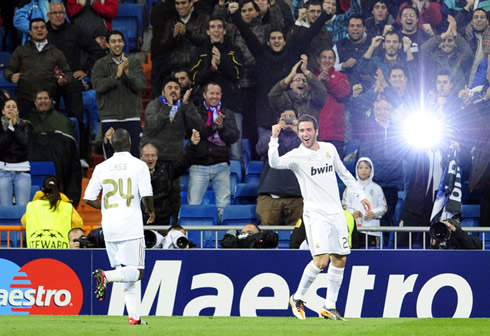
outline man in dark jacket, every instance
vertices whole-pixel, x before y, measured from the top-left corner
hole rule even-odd
[[[191,165],[196,146],[195,142],[199,143],[199,132],[194,130],[190,143],[186,148],[182,157],[177,160],[167,162],[158,160],[158,149],[151,143],[147,143],[141,147],[140,153],[140,159],[147,163],[151,176],[151,182],[153,190],[155,217],[155,221],[154,225],[168,226],[174,210],[174,200],[173,198],[175,181],[180,176],[186,172],[187,168]],[[172,223],[176,224],[176,218],[173,218]]]
[[[234,113],[221,105],[221,87],[215,83],[209,83],[204,88],[203,93],[204,101],[199,110],[202,119],[205,123],[200,133],[202,140],[199,144],[195,156],[195,163],[190,169],[188,191],[188,204],[201,204],[204,195],[211,180],[216,197],[216,203],[220,220],[225,206],[229,204],[230,196],[230,171],[229,166],[231,145],[239,139],[240,134],[235,121]]]
[[[327,20],[333,17],[324,11],[302,36],[292,43],[286,44],[283,32],[279,30],[273,29],[267,38],[267,44],[263,45],[243,21],[239,13],[235,12],[231,17],[233,22],[246,42],[249,49],[256,59],[257,75],[257,88],[255,105],[256,107],[256,120],[259,138],[266,131],[270,130],[271,126],[277,122],[276,113],[269,103],[268,94],[270,90],[276,83],[287,75],[292,67],[306,50],[310,41],[322,28]]]
[[[91,69],[93,65],[98,59],[104,55],[102,50],[97,42],[93,39],[78,26],[66,22],[65,8],[62,2],[51,2],[49,6],[49,11],[47,15],[49,19],[47,27],[48,31],[48,40],[61,50],[65,56],[73,73],[74,80],[59,89],[55,100],[59,101],[58,97],[63,96],[68,115],[77,119],[80,132],[80,145],[82,157],[88,159],[88,152],[89,140],[88,129],[84,132],[83,121],[83,101],[82,97],[83,85],[82,80],[86,77],[90,76]],[[88,56],[84,65],[81,64],[82,50]]]
[[[81,179],[82,175],[75,135],[75,124],[63,114],[53,109],[52,103],[52,99],[47,90],[40,90],[35,97],[35,109],[30,113],[26,119],[32,123],[33,127],[32,137],[30,142],[28,159],[31,161],[53,161],[55,165],[56,175],[62,183],[64,189],[64,193],[72,200],[76,207],[81,197]]]
[[[198,11],[193,8],[193,1],[189,0],[175,0],[175,7],[177,15],[165,20],[162,11],[166,5],[158,5],[155,12],[152,11],[151,22],[154,27],[151,45],[152,75],[151,73],[152,90],[154,97],[158,97],[162,88],[162,84],[165,78],[168,77],[172,69],[180,67],[189,68],[191,65],[191,58],[195,53],[197,48],[203,45],[207,41],[206,31],[208,19],[208,15]],[[165,21],[165,25],[161,24]]]
[[[5,79],[9,81],[17,84],[17,101],[21,117],[25,117],[34,107],[34,98],[38,90],[43,89],[47,89],[51,96],[54,96],[58,88],[67,84],[72,80],[72,74],[64,53],[47,40],[48,31],[44,19],[38,19],[33,19],[30,23],[30,32],[32,39],[22,46],[17,47],[14,51],[4,72]]]
[[[241,111],[240,96],[238,82],[243,65],[242,54],[239,48],[232,46],[231,41],[225,40],[226,31],[224,20],[218,17],[211,17],[208,23],[207,35],[210,37],[205,44],[198,52],[194,60],[191,70],[191,77],[193,81],[193,85],[202,92],[201,88],[207,83],[212,82],[219,84],[223,91],[223,103],[229,108],[235,112]]]
[[[258,193],[256,213],[262,225],[295,225],[299,218],[301,218],[303,211],[303,200],[297,179],[291,170],[279,170],[271,168],[268,162],[268,153],[271,131],[269,131],[262,136],[259,140],[256,147],[257,153],[265,159],[260,179]],[[301,141],[297,134],[297,119],[296,112],[290,107],[286,107],[284,111],[280,114],[279,123],[282,129],[279,135],[279,155],[283,155],[301,144]]]

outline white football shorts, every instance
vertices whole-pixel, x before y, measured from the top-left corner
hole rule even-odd
[[[106,242],[106,249],[112,269],[122,265],[127,266],[133,266],[144,270],[145,256],[145,243],[144,238],[138,238],[129,240],[113,242]]]
[[[332,254],[345,255],[350,254],[349,237],[347,224],[344,213],[328,214],[319,209],[305,209],[303,216],[307,239],[312,256],[324,254]]]

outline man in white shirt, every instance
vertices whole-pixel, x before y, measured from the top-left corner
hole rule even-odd
[[[313,259],[305,268],[297,290],[290,298],[290,302],[294,315],[301,320],[306,319],[304,308],[304,296],[320,272],[331,262],[327,275],[327,295],[325,304],[320,313],[325,318],[333,320],[344,320],[336,308],[336,303],[343,276],[346,260],[346,255],[350,253],[349,236],[347,225],[341,204],[335,173],[337,173],[348,188],[357,194],[367,212],[371,210],[371,205],[364,195],[362,188],[344,166],[333,144],[322,142],[317,142],[318,130],[318,121],[310,115],[306,114],[298,119],[298,134],[303,144],[280,157],[278,153],[278,137],[282,127],[278,124],[273,125],[268,155],[270,167],[277,169],[291,169],[295,174],[298,180],[304,201],[303,219],[305,224],[306,233]]]
[[[102,225],[107,252],[111,265],[116,270],[106,271],[98,269],[92,273],[97,283],[95,294],[100,301],[105,300],[106,288],[109,282],[124,282],[124,294],[130,325],[139,324],[146,324],[140,317],[137,311],[138,301],[135,283],[143,277],[144,265],[144,253],[145,245],[144,241],[143,224],[140,202],[142,202],[146,213],[150,216],[147,222],[149,224],[154,222],[155,218],[150,174],[146,163],[132,156],[129,152],[131,148],[131,142],[129,132],[121,128],[114,132],[111,143],[115,153],[111,158],[97,165],[85,192],[84,199],[86,203],[95,208],[102,209]],[[102,201],[96,198],[102,188]]]

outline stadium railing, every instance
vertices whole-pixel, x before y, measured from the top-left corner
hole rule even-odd
[[[388,250],[410,250],[431,249],[426,240],[426,234],[422,235],[422,245],[413,245],[413,234],[429,232],[429,227],[410,227],[369,227],[359,228],[358,231],[363,232],[367,232],[371,231],[378,232],[394,232],[393,246],[386,247],[383,240],[383,234],[380,238],[380,243],[378,247],[373,247],[367,245],[367,240],[365,246],[361,249]],[[244,225],[205,225],[201,226],[193,225],[186,225],[185,228],[188,231],[200,231],[200,241],[202,247],[204,242],[204,232],[214,232],[215,240],[215,248],[219,248],[219,232],[231,230],[241,230]],[[490,242],[490,227],[462,227],[464,231],[472,233],[479,233],[482,241],[482,250],[490,250],[490,243],[487,249],[485,242]],[[23,240],[23,235],[25,228],[21,225],[0,225],[0,232],[6,232],[8,237],[11,232],[21,232],[20,246],[15,247],[24,247]],[[397,240],[397,233],[402,232],[409,232],[409,243],[407,247],[398,247]],[[295,226],[266,226],[266,230],[281,231],[292,231]],[[86,234],[99,225],[89,225],[82,228]],[[145,225],[145,229],[161,230],[162,226],[149,225]],[[11,247],[7,238],[7,248]],[[4,246],[0,245],[0,248],[5,248]]]

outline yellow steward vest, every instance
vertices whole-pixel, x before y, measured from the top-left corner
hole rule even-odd
[[[26,210],[26,239],[28,248],[41,248],[60,249],[69,248],[69,242],[68,235],[72,228],[72,219],[73,205],[69,202],[59,201],[58,206],[56,211],[50,208],[49,200],[36,200],[28,203]]]

